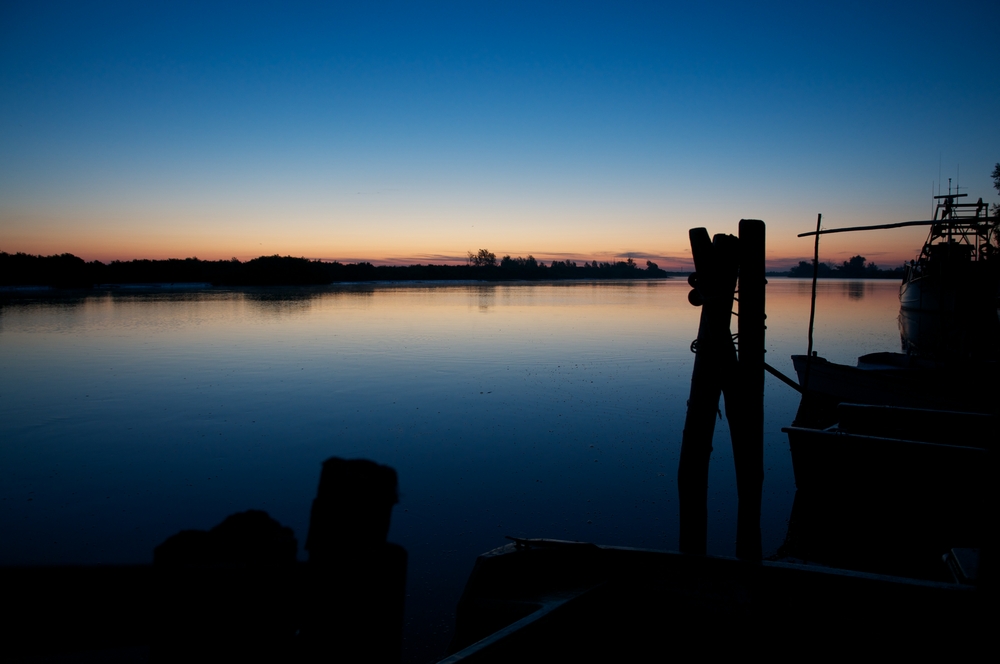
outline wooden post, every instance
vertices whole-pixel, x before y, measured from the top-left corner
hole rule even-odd
[[[386,542],[392,507],[397,503],[397,476],[392,468],[369,461],[332,458],[324,462],[316,498],[313,503],[306,547],[309,553],[311,587],[305,593],[305,617],[300,637],[300,657],[302,661],[400,662],[407,559],[405,548]]]
[[[398,482],[395,470],[368,460],[359,459],[349,460],[333,457],[323,463],[317,494],[312,505],[309,530],[305,546],[310,555],[310,562],[323,563],[338,556],[346,549],[378,547],[386,543],[393,507],[398,501],[397,490]]]
[[[695,289],[688,300],[703,303],[696,346],[696,353],[683,435],[678,473],[678,483],[680,510],[680,551],[691,553],[706,553],[708,469],[714,431],[724,376],[735,370],[736,356],[730,330],[734,294],[739,266],[739,240],[735,236],[719,234],[710,243],[707,229],[696,228],[689,231],[696,272],[691,282]]]
[[[813,354],[813,335],[815,315],[817,290],[817,285],[819,266],[818,253],[822,216],[821,212],[817,217],[817,222],[814,245],[813,271],[811,291],[811,303],[808,333],[807,358],[804,380],[802,382],[802,390],[804,397],[808,390],[809,378]]]
[[[760,560],[761,556],[760,518],[763,477],[764,388],[765,358],[765,224],[759,220],[741,220],[739,224],[740,254],[738,329],[739,349],[736,388],[739,392],[739,421],[730,420],[739,504],[737,526],[736,553],[739,558]],[[731,394],[726,391],[727,414]]]

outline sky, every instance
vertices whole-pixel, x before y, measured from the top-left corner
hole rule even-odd
[[[795,234],[813,229],[819,212],[826,227],[927,219],[938,183],[959,183],[972,200],[1000,201],[989,174],[1000,159],[1000,77],[995,36],[1000,2],[908,3],[495,3],[464,2],[344,3],[28,3],[0,2],[0,251],[47,254],[69,252],[90,260],[183,257],[246,259],[271,254],[402,264],[462,261],[469,250],[575,260],[650,259],[669,269],[690,266],[687,229],[702,225],[712,233],[736,233],[739,218],[761,218],[767,223],[769,264],[775,268],[811,258],[813,240]],[[907,229],[823,237],[820,259],[840,262],[858,253],[885,267],[915,257],[926,231]]]

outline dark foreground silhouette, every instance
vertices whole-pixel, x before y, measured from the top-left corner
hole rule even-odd
[[[754,562],[729,558],[540,539],[519,539],[479,556],[457,609],[452,656],[439,664],[530,662],[598,662],[736,660],[856,658],[858,653],[890,659],[909,657],[960,659],[974,655],[991,643],[991,595],[967,583],[939,583],[768,560]]]
[[[573,261],[552,261],[548,266],[532,257],[524,258],[507,256],[499,261],[470,260],[467,265],[444,265],[376,266],[367,262],[344,264],[284,256],[264,256],[246,261],[232,260],[208,261],[191,258],[184,259],[116,261],[106,264],[99,261],[88,262],[71,254],[47,256],[0,252],[0,286],[47,286],[59,288],[90,288],[98,284],[205,283],[220,286],[321,285],[339,282],[399,281],[414,280],[487,280],[492,281],[586,279],[644,279],[669,277],[668,273],[648,260],[644,270],[631,260],[600,263],[596,260],[579,265]]]
[[[369,461],[332,458],[324,462],[306,543],[309,562],[296,561],[297,545],[293,532],[261,511],[253,510],[231,515],[209,531],[187,530],[173,535],[154,550],[154,565],[91,567],[10,567],[0,569],[7,607],[14,610],[0,624],[0,660],[86,652],[97,661],[293,661],[396,662],[400,661],[407,558],[404,548],[386,542],[392,507],[397,501],[396,471]]]
[[[385,541],[397,490],[395,471],[369,461],[330,459],[324,465],[307,536],[308,563],[297,562],[295,534],[259,510],[234,514],[210,530],[178,532],[155,549],[153,566],[0,568],[7,614],[0,624],[0,661],[140,661],[399,662],[406,575],[406,551]],[[981,652],[991,631],[993,596],[990,588],[973,582],[941,583],[772,561],[755,561],[569,542],[521,539],[479,557],[458,606],[455,636],[446,662],[644,661],[672,654],[689,660],[713,655],[744,659],[753,652],[799,658],[823,654],[965,658]]]

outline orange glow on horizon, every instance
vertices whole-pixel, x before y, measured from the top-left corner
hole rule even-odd
[[[463,217],[449,216],[435,221],[415,215],[324,222],[312,217],[281,224],[259,217],[235,218],[230,214],[208,219],[193,213],[179,220],[164,216],[135,220],[124,215],[104,217],[93,212],[78,219],[53,210],[46,214],[0,214],[0,250],[44,255],[71,253],[87,260],[101,261],[198,257],[207,260],[249,259],[266,255],[287,255],[347,263],[363,261],[392,265],[464,263],[467,252],[486,248],[498,256],[529,256],[545,262],[560,260],[613,262],[631,257],[643,268],[649,259],[668,271],[692,270],[687,228],[704,225],[712,233],[738,233],[738,219],[706,218],[693,213],[668,221],[649,211],[634,211],[615,224],[606,222],[601,211],[577,218],[562,212],[553,218],[522,219],[509,223],[499,214],[470,223]],[[915,257],[926,236],[926,228],[910,228],[822,236],[819,259],[836,265],[858,254],[884,268],[895,267]],[[771,221],[762,214],[767,226],[767,269],[780,271],[812,259],[813,238],[798,238],[796,234],[813,229],[815,222],[794,211]],[[824,228],[896,221],[898,217],[850,215],[824,215]]]
[[[467,252],[485,248],[495,253],[499,259],[505,255],[534,257],[547,263],[558,260],[614,262],[632,257],[642,268],[649,259],[664,269],[680,271],[693,269],[685,231],[665,248],[661,243],[641,249],[579,247],[579,242],[567,241],[565,247],[532,247],[530,242],[520,242],[512,248],[488,242],[470,242],[467,247],[445,246],[413,246],[408,249],[395,244],[380,247],[372,243],[345,246],[334,243],[315,243],[290,239],[286,241],[250,242],[240,238],[234,240],[206,239],[187,241],[180,237],[130,238],[75,237],[71,234],[60,234],[55,237],[0,237],[0,250],[43,255],[71,253],[89,261],[98,260],[106,263],[116,260],[150,259],[155,260],[195,257],[205,260],[227,260],[234,257],[243,261],[266,255],[286,255],[346,263],[366,261],[379,265],[460,264],[465,262]],[[820,239],[820,261],[836,264],[859,254],[883,268],[894,267],[915,257],[922,245],[925,235],[924,229],[906,229],[902,231],[885,231],[861,234],[828,235]],[[813,238],[777,237],[772,231],[769,235],[766,261],[769,270],[781,270],[812,259]]]

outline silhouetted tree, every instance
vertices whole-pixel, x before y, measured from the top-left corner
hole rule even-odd
[[[836,268],[838,276],[849,277],[861,277],[865,276],[866,258],[857,254],[848,261],[844,261],[841,265]]]
[[[820,263],[817,276],[821,278],[898,278],[902,276],[903,270],[902,266],[896,268],[884,269],[879,268],[874,262],[866,262],[865,257],[859,255],[853,257],[848,261],[844,261],[841,265],[833,266],[827,263]],[[787,272],[787,276],[798,278],[813,278],[813,263],[808,261],[800,261],[798,265]]]
[[[66,253],[49,256],[37,256],[18,252],[14,254],[0,252],[0,285],[41,285],[68,288],[91,287],[95,281],[95,276],[104,265],[96,261],[88,264],[82,259],[72,254]]]
[[[651,276],[659,276],[657,277],[667,276],[665,271],[661,270],[657,264],[647,259],[646,264],[646,273]]]
[[[496,267],[497,264],[496,255],[486,249],[481,249],[475,254],[468,252],[467,255],[469,265],[476,267]]]
[[[800,261],[799,264],[788,272],[788,276],[798,278],[812,278],[813,274],[813,266],[812,262],[806,261]],[[823,278],[833,276],[833,268],[827,263],[820,262],[818,272],[818,277]]]
[[[509,269],[525,269],[532,270],[537,269],[539,265],[535,258],[531,254],[526,258],[520,257],[512,258],[508,255],[503,257],[500,264],[501,267]]]

